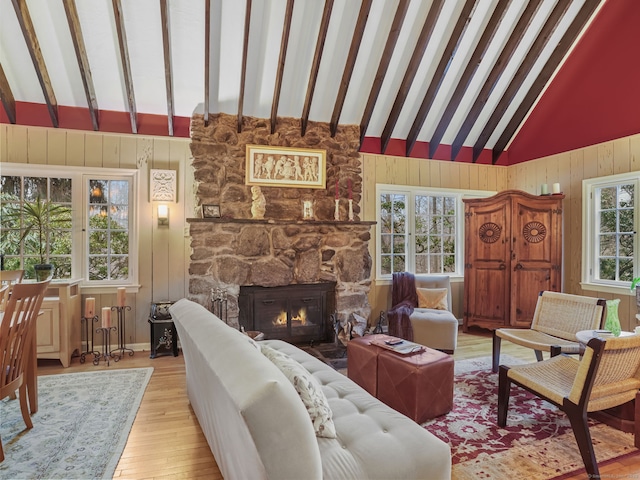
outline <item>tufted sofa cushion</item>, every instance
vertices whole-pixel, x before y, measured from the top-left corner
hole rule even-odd
[[[278,340],[267,340],[260,342],[282,352],[296,360],[319,381],[330,405],[337,434],[337,439],[317,438],[322,460],[323,479],[376,479],[383,480],[404,478],[409,479],[449,479],[451,475],[451,457],[449,446],[408,418],[392,409],[365,391],[348,378],[312,356],[292,345]]]

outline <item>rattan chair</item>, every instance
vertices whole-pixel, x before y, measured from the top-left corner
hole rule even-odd
[[[616,338],[612,337],[607,339],[593,338],[589,341],[581,359],[562,354],[537,363],[509,366],[501,365],[499,371],[498,406],[498,426],[504,427],[506,422],[511,383],[518,385],[555,405],[568,415],[589,478],[600,478],[588,424],[587,414],[618,406],[635,399],[635,446],[640,449],[640,334]]]
[[[35,283],[21,283],[15,284],[5,310],[0,321],[0,399],[13,395],[18,388],[21,411],[24,422],[28,429],[33,427],[27,403],[27,384],[25,380],[25,370],[29,359],[27,355],[32,355],[32,337],[36,331],[36,322],[44,296],[49,281]],[[0,438],[0,462],[4,460],[4,452]]]
[[[0,284],[8,286],[4,293],[0,298],[0,311],[4,311],[7,302],[12,288],[14,284],[22,282],[24,274],[24,270],[0,270]]]
[[[539,296],[530,329],[506,328],[500,328],[493,331],[493,361],[492,366],[493,372],[497,372],[500,358],[501,338],[513,343],[533,349],[539,362],[543,359],[542,351],[549,352],[552,357],[561,353],[576,354],[581,353],[581,347],[576,338],[577,331],[601,329],[605,320],[606,304],[605,299],[547,291],[542,291]]]

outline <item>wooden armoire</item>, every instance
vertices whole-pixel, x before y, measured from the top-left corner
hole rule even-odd
[[[468,331],[469,327],[474,326],[493,330],[502,327],[528,328],[531,323],[539,292],[545,290],[560,291],[562,279],[562,201],[565,195],[536,196],[519,190],[507,190],[488,198],[463,200],[465,205],[465,250],[463,331]]]

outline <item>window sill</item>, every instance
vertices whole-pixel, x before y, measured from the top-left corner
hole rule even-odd
[[[623,286],[618,286],[581,282],[580,285],[583,290],[590,291],[604,292],[613,294],[617,295],[634,296],[636,295],[635,290],[631,291],[629,287]]]
[[[374,281],[376,285],[391,285],[392,283],[392,277],[375,277]],[[449,275],[451,284],[452,283],[460,283],[464,282],[464,277],[459,275]],[[442,274],[431,274],[434,275],[444,275]]]
[[[136,294],[139,292],[141,285],[123,285],[112,284],[108,285],[91,285],[93,286],[84,285],[81,287],[82,291],[82,294],[114,294],[119,287],[125,287],[127,295],[128,293]]]

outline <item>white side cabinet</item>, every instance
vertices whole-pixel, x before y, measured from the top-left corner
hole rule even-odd
[[[59,359],[64,367],[69,367],[72,354],[80,351],[81,305],[80,280],[53,280],[46,292],[41,308],[42,313],[37,319],[37,358],[42,359]]]

